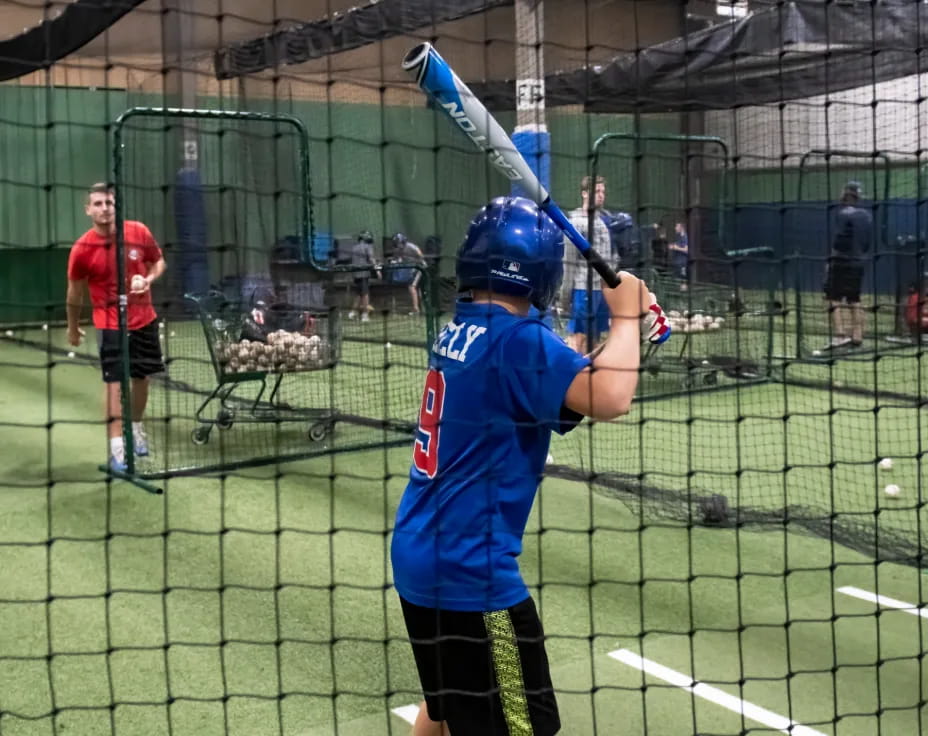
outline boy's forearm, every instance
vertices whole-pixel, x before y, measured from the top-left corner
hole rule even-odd
[[[637,386],[640,355],[640,331],[636,320],[628,319],[620,322],[614,318],[609,337],[600,351],[594,354],[591,368],[586,369],[574,379],[565,398],[565,404],[575,412],[602,420],[610,420],[629,411]]]
[[[612,319],[608,337],[601,350],[593,361],[593,365],[596,370],[605,370],[613,374],[617,371],[625,375],[633,375],[637,384],[637,376],[640,363],[640,345],[641,337],[639,321],[635,319],[617,317]]]

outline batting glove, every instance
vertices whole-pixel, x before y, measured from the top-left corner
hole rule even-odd
[[[646,340],[655,345],[659,345],[666,341],[671,335],[671,329],[663,310],[658,303],[654,294],[650,292],[650,299],[651,303],[647,313],[640,319],[640,326],[642,341]]]

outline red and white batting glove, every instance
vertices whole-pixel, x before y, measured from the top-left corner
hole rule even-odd
[[[640,319],[640,325],[642,341],[646,340],[655,345],[659,345],[666,341],[671,335],[671,329],[663,310],[658,303],[654,294],[650,292],[650,299],[651,303],[648,312]]]

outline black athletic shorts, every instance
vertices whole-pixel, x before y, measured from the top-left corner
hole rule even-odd
[[[486,612],[460,612],[419,607],[401,598],[402,608],[430,718],[434,721],[446,721],[452,736],[507,736],[514,734],[551,736],[560,730],[559,714],[551,680],[541,623],[533,599],[529,598],[505,610]]]
[[[370,281],[369,277],[354,278],[355,290],[359,296],[366,296],[369,294],[370,286]]]
[[[129,332],[129,361],[131,378],[143,378],[164,370],[157,319],[143,327]],[[119,382],[121,374],[121,365],[120,334],[118,330],[105,329],[97,331],[103,380],[106,383]]]
[[[832,258],[828,263],[824,287],[825,298],[833,302],[860,303],[863,274],[863,265],[857,262],[844,259]]]

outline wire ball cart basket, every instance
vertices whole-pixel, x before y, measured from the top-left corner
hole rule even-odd
[[[195,418],[199,425],[191,432],[191,440],[198,445],[208,443],[213,426],[225,431],[237,423],[306,422],[308,438],[315,443],[322,440],[331,432],[338,414],[330,408],[318,408],[330,404],[328,383],[323,380],[308,380],[303,374],[334,368],[340,358],[341,336],[338,315],[335,309],[311,310],[288,304],[270,304],[260,301],[250,304],[230,300],[219,291],[203,295],[187,295],[187,299],[196,305],[216,380],[216,386],[196,409]],[[285,379],[303,381],[300,405],[296,406],[282,399],[281,386]],[[245,383],[260,384],[254,397],[237,397],[235,392]]]

